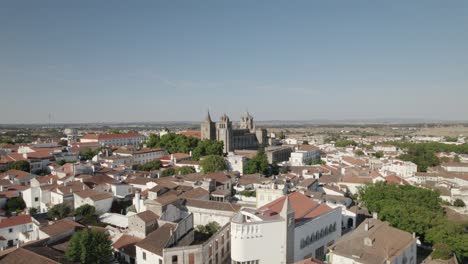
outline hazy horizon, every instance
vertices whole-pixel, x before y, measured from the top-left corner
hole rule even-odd
[[[202,121],[208,108],[216,121],[224,111],[235,121],[247,108],[258,121],[354,120],[405,119],[452,121],[468,121],[468,1],[396,1],[386,2],[364,1],[211,1],[195,2],[191,1],[112,2],[96,1],[65,2],[61,1],[13,1],[0,3],[0,85],[1,89],[0,124],[49,123],[49,114],[51,123],[108,123]]]

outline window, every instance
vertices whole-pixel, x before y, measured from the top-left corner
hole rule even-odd
[[[177,264],[178,262],[178,256],[176,255],[174,256],[172,256],[172,264]]]
[[[9,233],[12,233],[13,231],[13,229],[11,228],[9,228]]]
[[[159,259],[159,264],[163,264],[163,263],[162,259]]]
[[[37,197],[35,197],[35,202],[39,201],[39,198]]]
[[[143,260],[146,260],[146,252],[143,252],[142,254]]]

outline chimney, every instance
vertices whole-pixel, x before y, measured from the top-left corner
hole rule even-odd
[[[416,237],[416,233],[414,232],[412,234],[414,240]]]
[[[369,231],[369,223],[367,223],[369,222],[365,223],[364,228],[365,231]]]
[[[85,185],[84,183],[82,187],[83,189],[84,191],[85,189]]]
[[[373,219],[376,219],[377,221],[378,217],[378,213],[377,212],[373,212]]]

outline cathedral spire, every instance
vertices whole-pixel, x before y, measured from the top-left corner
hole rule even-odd
[[[212,122],[212,120],[210,114],[209,109],[207,109],[207,114],[205,118],[205,121],[208,122]]]

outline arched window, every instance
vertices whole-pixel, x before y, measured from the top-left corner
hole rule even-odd
[[[336,231],[336,223],[334,223],[333,226],[333,231]]]
[[[316,239],[319,240],[320,238],[319,231],[317,231],[316,234]]]

